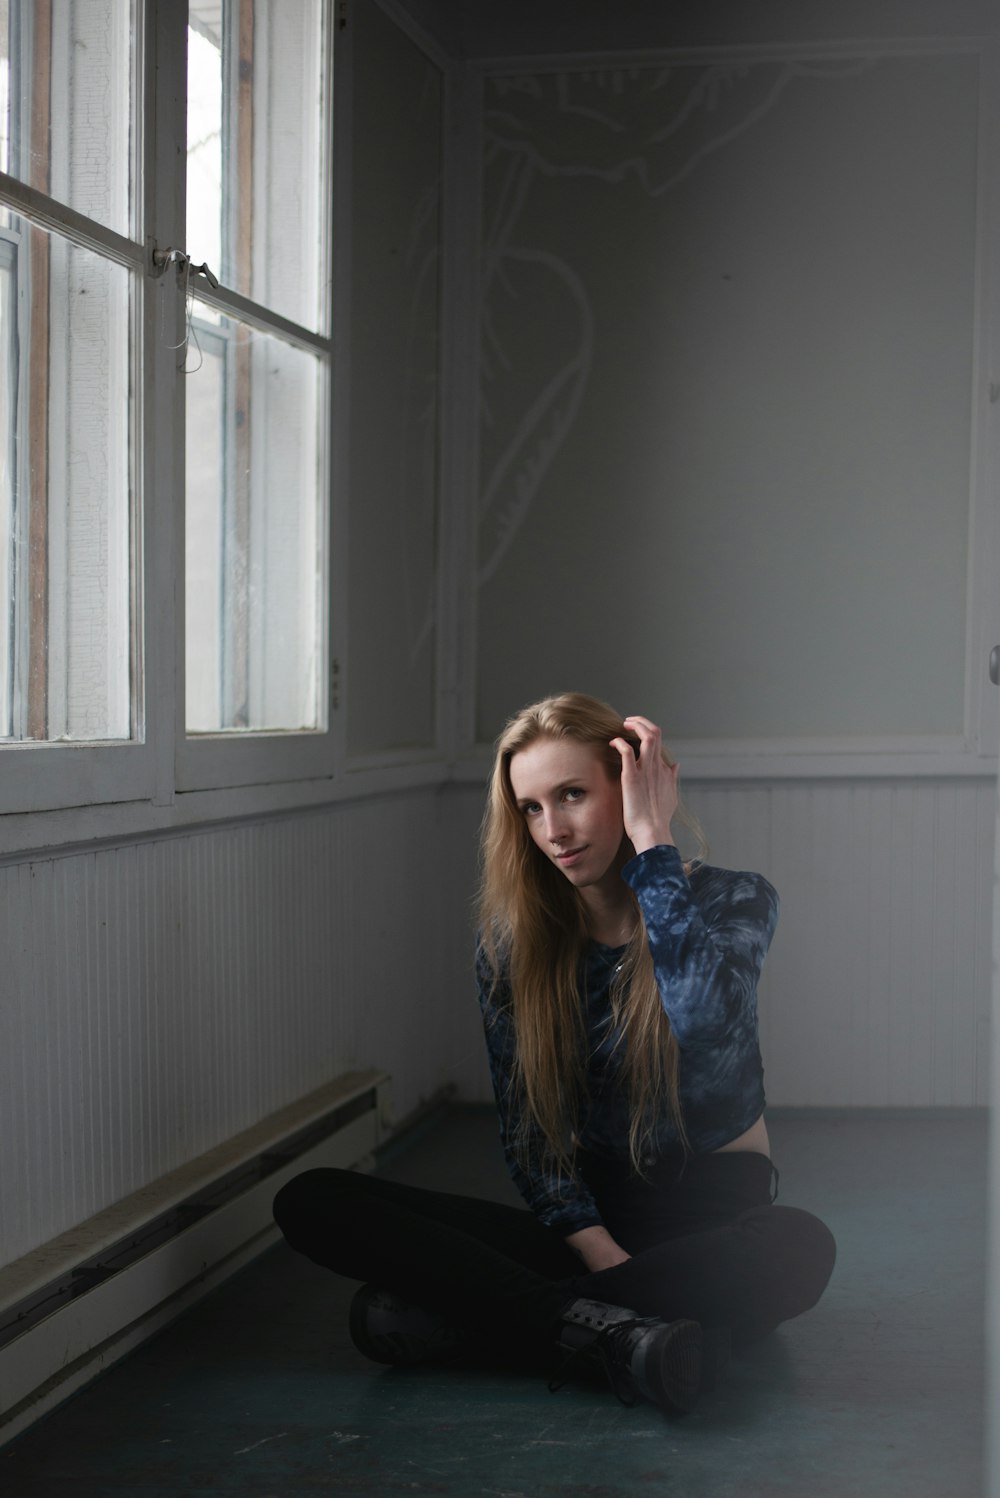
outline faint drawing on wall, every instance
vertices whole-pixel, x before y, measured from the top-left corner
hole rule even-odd
[[[962,733],[975,277],[979,57],[961,54],[809,59],[568,71],[487,78],[484,120],[479,538],[479,737],[490,738],[505,714],[535,694],[576,684],[633,704],[652,680],[675,737],[948,735]]]

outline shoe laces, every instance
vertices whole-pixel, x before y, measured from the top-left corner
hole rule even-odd
[[[548,1383],[549,1392],[555,1393],[569,1382],[581,1360],[586,1364],[599,1363],[613,1391],[622,1404],[631,1407],[638,1402],[627,1368],[623,1368],[618,1343],[624,1335],[640,1327],[658,1324],[657,1316],[637,1316],[627,1320],[607,1324],[598,1331],[590,1342],[570,1350]]]

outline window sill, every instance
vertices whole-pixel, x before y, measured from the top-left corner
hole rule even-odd
[[[386,766],[360,767],[334,777],[183,792],[161,802],[135,799],[0,816],[0,862],[24,862],[34,855],[46,857],[83,851],[91,847],[141,841],[182,834],[201,827],[309,812],[327,806],[439,787],[452,781],[452,767],[442,756]]]

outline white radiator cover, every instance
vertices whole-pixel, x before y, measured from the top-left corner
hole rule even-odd
[[[300,1132],[346,1113],[354,1115],[326,1136],[159,1245],[5,1341],[0,1338],[0,1444],[4,1443],[125,1354],[278,1239],[270,1208],[275,1192],[296,1173],[317,1166],[362,1167],[386,1134],[389,1118],[387,1075],[374,1072],[349,1074],[137,1192],[0,1271],[0,1328],[10,1332],[16,1311],[68,1279],[82,1262],[99,1258],[178,1205],[211,1193],[213,1183],[258,1161],[261,1156],[284,1153]]]

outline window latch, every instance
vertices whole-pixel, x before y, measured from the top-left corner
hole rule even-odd
[[[218,279],[211,270],[206,261],[198,265],[190,264],[190,273],[204,276],[207,280],[213,289],[218,289],[220,283]]]
[[[153,247],[152,256],[153,275],[162,275],[171,263],[178,267],[178,274],[182,276],[186,285],[189,275],[194,274],[204,276],[214,290],[221,284],[206,262],[196,265],[192,263],[190,256],[181,250],[170,247],[163,250]]]

